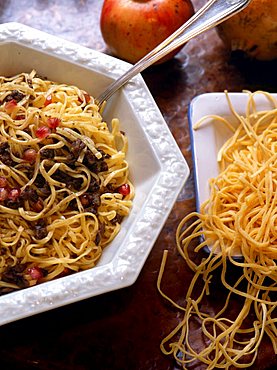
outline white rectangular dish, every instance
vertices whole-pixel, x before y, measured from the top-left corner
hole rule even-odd
[[[179,193],[188,177],[189,171],[187,164],[142,77],[138,75],[110,99],[104,111],[104,119],[109,123],[113,117],[119,118],[122,130],[126,133],[129,144],[127,159],[130,169],[130,177],[135,187],[135,196],[131,213],[123,222],[121,231],[109,246],[105,248],[101,259],[95,268],[51,281],[43,284],[0,296],[0,325],[83,299],[131,285],[137,278],[172,208]],[[73,84],[96,97],[115,79],[128,69],[130,65],[117,59],[16,23],[0,24],[0,49],[1,53],[0,76],[10,76],[35,69],[39,75],[60,83]]]
[[[209,196],[209,189],[208,180],[218,175],[219,171],[217,159],[217,155],[219,150],[225,141],[229,138],[231,133],[226,126],[215,122],[206,123],[197,130],[192,129],[198,121],[205,116],[210,115],[218,115],[233,120],[227,101],[226,97],[224,93],[207,93],[195,97],[190,104],[188,113],[194,168],[197,207],[199,211],[199,207]],[[239,114],[244,115],[248,98],[247,93],[228,93],[234,108]],[[269,109],[270,105],[263,95],[257,95],[255,101],[258,109]],[[277,94],[271,94],[276,97]]]
[[[214,120],[208,121],[196,130],[194,128],[195,124],[202,118],[209,115],[217,115],[226,118],[230,121],[235,122],[230,110],[226,97],[224,93],[208,93],[197,96],[193,99],[190,105],[188,115],[189,120],[192,154],[194,165],[195,192],[196,196],[196,207],[198,212],[202,203],[209,198],[209,179],[216,177],[219,173],[219,168],[217,160],[217,156],[218,152],[227,139],[232,135],[231,131],[224,125]],[[228,93],[233,106],[236,112],[245,116],[246,108],[248,97],[248,93]],[[257,110],[269,109],[272,108],[269,102],[264,96],[259,94],[255,98]],[[272,94],[272,96],[277,97],[277,94]]]

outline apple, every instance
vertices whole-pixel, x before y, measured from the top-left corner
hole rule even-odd
[[[194,13],[194,9],[190,0],[104,0],[101,13],[100,24],[102,35],[105,42],[109,48],[112,54],[119,58],[134,64],[169,36],[188,20]],[[182,48],[178,48],[161,60],[163,62],[173,57]]]

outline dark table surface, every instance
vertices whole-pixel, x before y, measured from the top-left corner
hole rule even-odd
[[[163,282],[164,290],[181,302],[192,276],[191,271],[187,268],[175,249],[175,230],[180,220],[187,214],[195,209],[194,180],[192,174],[180,195],[152,250],[139,277],[133,286],[96,297],[2,326],[0,330],[0,370],[34,369],[51,370],[103,370],[107,369],[122,370],[170,370],[177,369],[175,362],[161,353],[159,346],[162,339],[176,326],[180,319],[179,313],[165,302],[158,293],[156,286],[157,277],[164,248],[169,250],[169,258]],[[188,104],[193,97],[204,92],[235,91],[246,89],[254,90],[260,88],[273,92],[277,86],[276,77],[276,62],[266,63],[249,62],[238,56],[230,56],[214,29],[192,41],[170,62],[149,69],[142,74],[168,125],[192,170],[191,151],[187,117]],[[107,52],[100,32],[99,20],[103,0],[0,0],[0,23],[16,21],[36,28],[99,51]],[[253,369],[263,370],[277,368],[277,359],[268,340],[264,340],[261,345],[257,361]],[[197,9],[206,1],[202,0],[193,0],[194,7]],[[211,311],[218,300],[209,302]],[[195,366],[197,370],[203,366]]]

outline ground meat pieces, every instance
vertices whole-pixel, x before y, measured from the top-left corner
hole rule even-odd
[[[68,205],[68,209],[73,210],[78,210],[78,206],[76,200],[77,199],[74,199],[70,201]]]
[[[80,198],[81,202],[85,209],[87,208],[91,208],[96,209],[100,206],[100,194],[96,192],[97,193],[86,193],[82,195],[81,196]]]
[[[116,214],[116,215],[111,221],[112,224],[120,223],[119,224],[122,222],[123,219],[123,216],[122,216],[118,214]]]
[[[80,200],[85,212],[89,212],[94,214],[97,215],[97,210],[100,205],[101,202],[100,197],[100,192],[90,193],[87,192],[87,193],[82,194],[79,199],[81,199]],[[78,205],[75,199],[69,203],[69,208],[73,210],[77,210],[78,209]]]
[[[42,219],[40,219],[36,224],[34,230],[35,228],[35,238],[40,240],[46,237],[48,233],[47,228],[46,222]]]
[[[1,247],[0,250],[0,256],[4,256],[7,252],[7,248],[5,247]]]
[[[88,188],[88,192],[92,192],[91,193],[99,191],[100,187],[99,180],[98,180],[94,177],[92,177]]]
[[[40,198],[37,200],[38,201],[32,204],[32,208],[35,212],[39,213],[40,212],[44,209],[44,203],[42,199],[43,198]]]
[[[40,174],[38,174],[34,182],[35,186],[38,186],[36,187],[41,188],[45,186],[46,185],[46,181],[44,177]]]
[[[78,139],[77,140],[72,142],[71,144],[70,151],[74,158],[77,159],[81,153],[82,151],[85,147],[86,146],[82,140]]]
[[[20,196],[16,199],[6,199],[4,203],[5,206],[12,209],[17,209],[23,205],[23,201],[21,197]]]
[[[53,159],[55,155],[55,151],[51,149],[42,149],[40,152],[40,154],[41,160],[46,159]]]
[[[13,167],[15,163],[14,162],[11,157],[10,150],[10,148],[8,142],[4,142],[0,143],[0,161],[6,165],[9,166]]]
[[[24,172],[28,179],[31,179],[33,177],[34,169],[30,164],[25,163],[21,163],[17,165],[17,169],[23,172]]]
[[[36,212],[40,212],[43,210],[44,206],[43,199],[40,197],[39,196],[36,190],[30,187],[28,187],[22,191],[21,196],[20,194],[21,199],[29,201],[29,202],[31,205],[32,210],[33,210]]]
[[[48,232],[47,234],[47,229],[43,227],[39,226],[35,226],[35,238],[39,240],[43,239],[47,236]]]
[[[71,189],[79,190],[82,186],[83,183],[83,179],[81,178],[73,178],[72,176],[71,180],[72,182],[68,184],[68,188]]]
[[[17,102],[21,101],[25,96],[25,95],[17,90],[13,90],[10,94],[5,97],[4,102],[9,102],[7,101],[15,100]]]
[[[21,198],[24,200],[28,200],[33,202],[37,202],[39,198],[38,194],[37,194],[36,190],[29,187],[28,187],[24,189],[21,194]]]
[[[21,288],[24,288],[29,286],[29,285],[28,281],[24,278],[24,272],[26,268],[26,264],[19,264],[19,263],[14,266],[8,266],[4,272],[2,274],[2,279],[4,282],[11,283],[15,284]]]
[[[83,182],[83,178],[73,177],[62,171],[58,170],[53,174],[52,178],[62,183],[65,183],[68,188],[71,189],[79,190],[82,186]]]
[[[71,184],[72,180],[72,177],[66,173],[60,170],[57,170],[52,176],[53,179],[62,183],[65,183],[66,185]]]
[[[96,246],[97,244],[98,246],[101,241],[101,235],[99,231],[96,235],[95,242]]]
[[[68,154],[66,158],[66,162],[68,166],[74,169],[76,166],[78,158],[86,146],[82,140],[78,139],[74,141],[69,145],[69,150]]]
[[[108,183],[105,188],[105,192],[112,192],[113,193],[116,189],[116,187],[112,184]]]
[[[37,188],[37,193],[38,197],[42,197],[44,199],[50,195],[51,193],[50,187],[48,183],[46,181],[44,177],[40,174],[38,174],[34,182],[34,184]],[[32,200],[35,201],[35,199]]]
[[[104,159],[105,159],[106,155],[102,153],[102,156],[99,160],[91,151],[87,151],[85,155],[84,162],[85,165],[93,172],[97,174],[97,173],[106,171],[108,170],[108,166]]]
[[[72,153],[69,153],[66,158],[65,161],[65,162],[69,168],[70,167],[71,169],[75,169],[76,167],[77,162],[76,159]]]
[[[102,237],[105,231],[105,225],[99,222],[99,228],[95,238],[95,244],[98,245],[100,244]]]
[[[38,191],[39,195],[45,199],[47,197],[51,194],[51,190],[49,185],[47,185],[49,184],[45,182],[44,186],[43,186],[39,188],[38,187]]]

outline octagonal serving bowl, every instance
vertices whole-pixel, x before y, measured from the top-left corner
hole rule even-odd
[[[129,144],[127,159],[130,169],[130,178],[135,187],[135,197],[130,215],[123,221],[121,230],[111,244],[104,249],[102,257],[96,267],[32,287],[0,296],[0,325],[84,299],[131,285],[135,282],[174,204],[179,193],[188,177],[189,171],[187,164],[142,77],[139,75],[134,78],[110,99],[103,113],[104,120],[108,123],[114,118],[119,118],[122,130],[126,133]],[[76,85],[96,97],[114,80],[130,68],[130,64],[101,53],[17,23],[0,24],[0,76],[10,76],[23,72],[29,72],[34,69],[39,75],[56,82]]]

